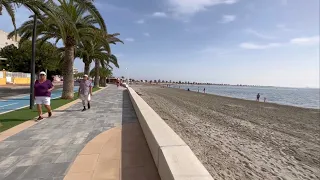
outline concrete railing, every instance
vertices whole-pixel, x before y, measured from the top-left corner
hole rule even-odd
[[[202,164],[194,154],[188,145],[174,132],[154,110],[130,87],[128,89],[132,103],[136,112],[138,118],[147,142],[155,163],[158,169],[159,174],[162,180],[213,180],[213,178]]]

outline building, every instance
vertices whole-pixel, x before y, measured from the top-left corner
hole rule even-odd
[[[78,74],[79,72],[77,68],[73,68],[73,74]]]
[[[18,46],[18,44],[21,38],[18,35],[16,40],[15,37],[10,38],[12,39],[8,39],[7,37],[9,33],[5,32],[2,30],[0,30],[0,49],[4,47],[12,44],[16,46],[17,48]]]
[[[15,37],[14,37],[10,39],[7,38],[7,37],[9,33],[6,32],[2,30],[0,30],[0,49],[9,45],[13,45],[12,44],[16,46],[17,48],[18,46],[19,40],[22,39],[18,36],[17,35],[17,40],[15,40]],[[0,64],[5,64],[6,66],[6,58],[4,58],[0,57]],[[1,68],[0,70],[2,70]]]

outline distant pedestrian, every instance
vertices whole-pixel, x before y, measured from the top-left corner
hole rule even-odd
[[[204,87],[203,92],[206,93],[206,89]]]
[[[257,96],[256,101],[260,102],[259,101],[260,97],[260,93],[258,93]]]
[[[121,86],[120,85],[120,80],[121,79],[117,78],[116,83],[117,87]]]
[[[264,102],[266,102],[267,98],[265,96],[264,98]]]
[[[51,96],[51,92],[54,88],[54,86],[51,81],[47,79],[46,73],[42,71],[39,75],[39,80],[36,80],[34,86],[34,95],[35,103],[36,103],[39,116],[37,120],[38,121],[42,120],[43,119],[42,114],[42,105],[44,105],[48,112],[48,117],[50,117],[52,116],[52,112],[50,104]]]
[[[188,91],[190,91],[189,87],[187,90]]]
[[[198,92],[199,94],[199,90],[200,90],[198,86]]]
[[[89,110],[91,106],[90,104],[92,93],[92,84],[90,80],[88,80],[88,75],[84,75],[82,80],[81,80],[79,88],[78,95],[82,101],[83,106],[83,110],[81,111],[86,111],[86,103],[88,107]]]

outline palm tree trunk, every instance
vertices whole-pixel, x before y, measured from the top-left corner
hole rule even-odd
[[[85,65],[84,70],[84,74],[89,75],[90,69],[90,63],[86,62],[84,63]]]
[[[100,80],[99,76],[100,78],[99,74],[100,64],[99,60],[95,60],[95,76],[94,83],[94,87],[97,87],[95,88],[99,87],[99,78]]]
[[[105,87],[106,87],[106,77],[104,77],[102,82],[102,86]]]
[[[105,87],[103,85],[103,77],[100,76],[100,78],[99,82],[100,80],[99,84],[101,87]]]
[[[74,95],[74,77],[73,73],[74,55],[75,51],[74,46],[70,45],[65,47],[65,55],[62,69],[63,81],[63,86],[62,99],[73,99]]]

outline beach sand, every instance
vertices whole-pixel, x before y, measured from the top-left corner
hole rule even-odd
[[[285,180],[298,179],[320,179],[320,115],[319,110],[294,107],[267,103],[263,103],[199,93],[170,88],[162,88],[158,86],[144,85],[133,85],[132,88],[138,92],[141,96],[165,121],[190,147],[199,159],[215,179],[239,179],[243,180],[252,179],[281,179]]]

